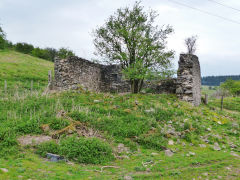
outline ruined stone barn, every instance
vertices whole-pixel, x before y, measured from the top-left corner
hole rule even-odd
[[[60,90],[75,89],[83,89],[91,91],[102,92],[130,92],[130,85],[129,81],[125,80],[121,72],[121,65],[105,65],[99,64],[74,56],[64,59],[55,59],[55,79],[52,84],[54,89]],[[177,79],[170,79],[162,81],[157,84],[152,81],[150,88],[155,89],[155,93],[176,93],[180,100],[189,102],[196,106],[200,105],[201,101],[201,77],[200,66],[199,61],[197,56],[188,54],[181,54],[179,61],[179,67],[177,75]],[[148,86],[145,82],[145,87],[148,88]]]
[[[55,73],[54,88],[59,90],[74,89],[80,89],[82,88],[86,90],[100,92],[126,92],[130,91],[130,85],[123,77],[121,71],[121,67],[118,65],[105,65],[99,64],[74,56],[64,59],[55,59],[55,65],[54,69]]]

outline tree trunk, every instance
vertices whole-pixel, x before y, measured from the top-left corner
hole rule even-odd
[[[132,80],[131,83],[131,92],[135,94],[139,92],[139,80]]]

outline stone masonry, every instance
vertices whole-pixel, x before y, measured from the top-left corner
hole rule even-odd
[[[180,56],[178,73],[177,74],[178,78],[177,79],[177,86],[176,93],[177,95],[181,100],[189,102],[196,106],[199,106],[201,102],[201,77],[200,66],[199,61],[197,56],[188,54],[181,54]]]
[[[75,57],[77,56],[73,56],[66,59],[55,59],[55,81],[54,79],[53,84],[54,89],[60,90],[73,89],[79,89],[83,88],[83,89],[92,91],[101,92],[125,92],[130,91],[130,87],[128,82],[124,80],[121,73],[121,67],[117,65],[105,65],[97,64],[81,58]]]

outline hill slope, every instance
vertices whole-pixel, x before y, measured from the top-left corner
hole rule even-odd
[[[81,91],[65,92],[44,95],[37,93],[30,95],[23,95],[13,96],[7,94],[0,98],[0,179],[106,179],[153,179],[209,179],[239,179],[240,159],[240,124],[239,99],[232,99],[230,104],[225,106],[226,110],[220,112],[218,107],[219,102],[212,102],[207,106],[193,107],[188,103],[179,101],[175,95],[157,94],[108,94]],[[6,52],[0,52],[0,68],[1,78],[7,79],[11,88],[17,83],[23,89],[29,88],[29,84],[25,83],[32,80],[41,82],[40,88],[47,84],[47,71],[53,68],[53,63],[11,51]],[[59,163],[46,161],[46,153],[52,153],[61,155],[69,161]],[[38,145],[44,138],[50,141]]]
[[[33,80],[35,89],[36,88],[40,88],[47,85],[48,77],[48,70],[53,70],[53,63],[45,60],[28,55],[20,53],[13,51],[0,51],[0,89],[2,90],[4,86],[4,82],[6,79],[8,88],[9,92],[17,87],[19,88],[17,89],[23,89],[27,88],[29,89],[31,85],[31,81]]]

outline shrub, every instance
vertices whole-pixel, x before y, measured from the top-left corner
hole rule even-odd
[[[97,164],[107,162],[114,159],[111,147],[106,143],[101,141],[101,140],[94,138],[78,138],[75,136],[71,136],[73,137],[68,137],[60,141],[60,146],[61,154],[70,160],[75,160],[80,163],[86,163]]]
[[[15,46],[16,51],[17,51],[27,54],[31,54],[34,48],[34,46],[30,44],[26,43],[17,43]]]
[[[32,51],[32,55],[36,57],[48,60],[50,60],[50,56],[48,51],[43,49],[38,48],[34,48]]]
[[[37,146],[37,151],[35,152],[43,157],[46,157],[46,153],[52,153],[57,154],[63,156],[68,159],[76,161],[80,163],[100,164],[101,163],[107,162],[114,159],[110,145],[96,138],[82,138],[84,137],[79,138],[75,136],[70,136],[72,137],[68,137],[61,139],[59,144],[53,141],[46,142],[41,144]]]
[[[58,52],[58,57],[63,59],[68,57],[71,56],[75,56],[75,55],[73,51],[66,48],[60,48]]]
[[[43,157],[47,157],[46,156],[47,153],[60,154],[60,148],[58,144],[54,141],[50,141],[42,143],[39,145],[37,145],[37,149],[36,153]]]
[[[53,118],[50,124],[50,128],[54,130],[64,129],[63,128],[69,125],[69,121],[64,119],[54,118]]]

